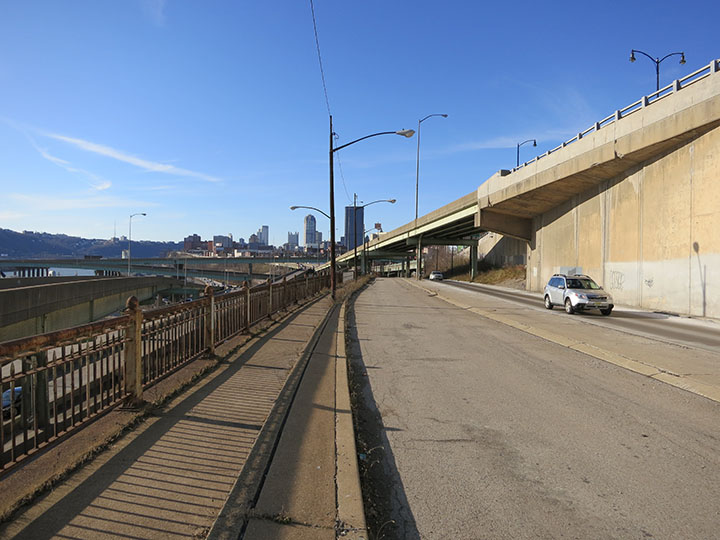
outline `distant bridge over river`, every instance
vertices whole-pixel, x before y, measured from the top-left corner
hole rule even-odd
[[[253,280],[262,280],[325,261],[316,257],[249,257],[227,258],[171,257],[173,258],[131,258],[131,269],[133,274],[140,274],[172,277],[177,279],[194,278],[206,278],[229,283],[240,283]],[[128,274],[128,259],[80,258],[67,259],[0,259],[0,271],[7,276],[13,275],[17,277],[39,277],[48,276],[50,268],[61,268],[93,271],[98,275],[118,276]]]

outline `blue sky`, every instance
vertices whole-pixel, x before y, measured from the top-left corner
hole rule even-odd
[[[288,231],[301,231],[305,211],[289,211],[291,204],[328,208],[328,112],[322,87],[309,0],[247,1],[132,0],[0,1],[0,227],[102,238],[127,234],[129,214],[146,211],[147,217],[133,218],[133,239],[178,241],[195,232],[208,239],[215,233],[247,238],[263,224],[269,225],[271,243],[284,244]],[[633,47],[661,57],[670,52],[685,51],[686,65],[672,57],[661,64],[661,86],[696,70],[720,56],[717,27],[720,4],[713,2],[585,2],[363,1],[315,0],[314,4],[330,108],[339,145],[371,133],[417,127],[418,119],[432,113],[447,113],[449,118],[432,118],[422,124],[419,213],[424,214],[470,192],[499,169],[513,167],[517,143],[534,137],[539,145],[520,148],[523,160],[540,154],[655,89],[655,65],[645,57],[628,62]],[[337,152],[336,197],[338,240],[343,233],[342,210],[356,192],[362,202],[396,197],[396,205],[376,204],[366,209],[366,224],[381,222],[387,231],[414,218],[416,140],[383,135]],[[328,222],[317,214],[318,227],[328,238]]]

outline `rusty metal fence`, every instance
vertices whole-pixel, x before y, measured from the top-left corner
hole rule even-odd
[[[329,275],[314,275],[258,286],[216,296],[211,291],[199,300],[144,312],[131,297],[125,315],[98,322],[41,335],[0,343],[0,359],[2,402],[2,426],[0,430],[0,475],[47,445],[72,434],[75,429],[122,402],[131,403],[141,400],[143,390],[187,363],[208,352],[214,352],[215,346],[250,328],[253,324],[305,298],[312,297],[329,286]]]

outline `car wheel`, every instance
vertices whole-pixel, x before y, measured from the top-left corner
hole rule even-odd
[[[549,295],[546,295],[544,299],[544,305],[546,309],[551,310],[552,310],[554,306],[550,300],[550,299]]]
[[[613,308],[610,307],[610,308],[600,310],[601,314],[605,316],[609,316],[611,313]]]
[[[570,314],[574,314],[575,310],[570,299],[568,297],[565,301],[565,309],[566,313]]]

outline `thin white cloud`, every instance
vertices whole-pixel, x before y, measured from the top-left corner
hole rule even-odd
[[[108,189],[112,186],[111,182],[100,177],[92,172],[74,167],[69,161],[50,154],[47,150],[38,144],[34,137],[31,136],[27,129],[11,122],[5,121],[9,125],[20,131],[28,140],[34,149],[45,159],[65,170],[71,173],[80,174],[89,178],[93,181],[90,185],[94,190],[102,191]]]
[[[112,185],[113,184],[109,181],[102,181],[101,183],[95,184],[92,185],[93,189],[97,190],[98,191],[103,191],[109,189]]]
[[[24,206],[36,212],[52,212],[72,210],[83,210],[97,208],[104,208],[143,207],[157,206],[157,203],[153,203],[145,201],[138,201],[102,195],[86,197],[64,197],[42,196],[34,194],[30,195],[21,193],[12,193],[5,196],[8,200],[13,201],[15,205],[21,208]]]
[[[167,164],[147,160],[130,155],[116,149],[106,146],[81,139],[66,136],[52,133],[44,133],[45,136],[71,145],[86,151],[114,159],[129,164],[133,165],[147,171],[201,179],[208,182],[220,182],[221,180],[212,176]]]
[[[565,140],[572,138],[575,133],[568,129],[566,130],[549,130],[541,133],[535,137],[525,134],[506,136],[501,136],[490,139],[478,141],[471,141],[446,148],[447,149],[435,151],[438,154],[449,154],[468,151],[480,150],[516,148],[517,144],[527,140],[531,140],[535,139],[540,146],[543,142]]]
[[[142,0],[142,6],[144,13],[158,26],[164,26],[166,21],[166,16],[165,12],[166,4],[166,0]]]
[[[19,219],[27,217],[31,215],[31,214],[9,211],[11,212],[0,212],[0,220],[8,220]]]

